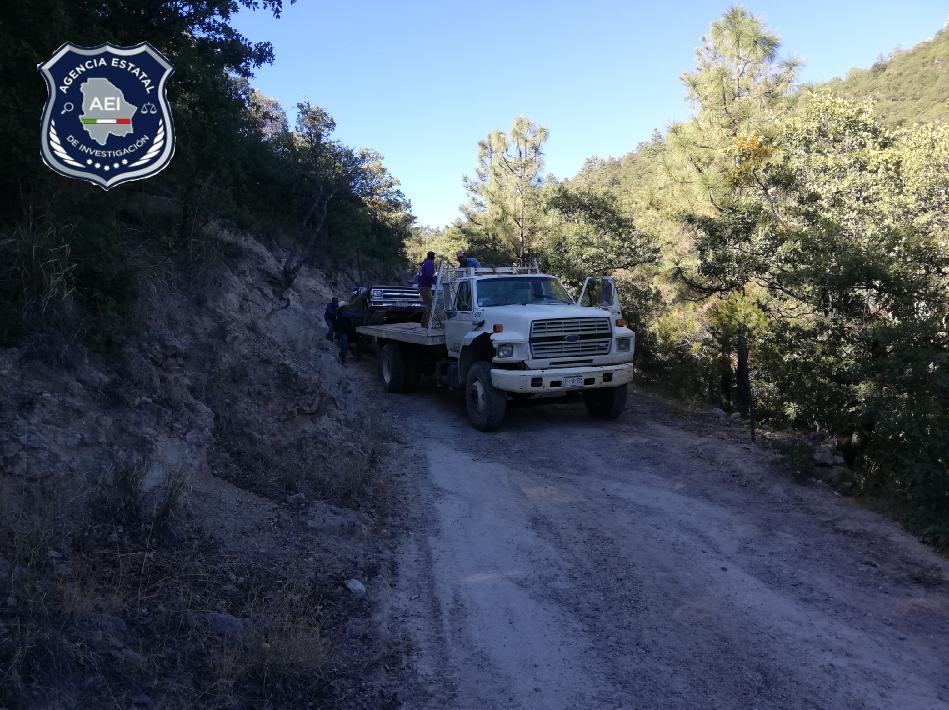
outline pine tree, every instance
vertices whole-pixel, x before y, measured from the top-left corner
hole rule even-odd
[[[513,122],[510,132],[494,131],[478,144],[478,165],[475,178],[464,177],[464,185],[470,200],[463,208],[466,223],[462,227],[469,242],[495,252],[495,256],[525,263],[532,252],[538,235],[542,216],[540,189],[543,183],[543,147],[549,132],[523,116]]]

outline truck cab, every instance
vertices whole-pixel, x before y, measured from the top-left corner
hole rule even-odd
[[[587,279],[577,303],[555,277],[545,274],[485,274],[474,272],[455,281],[454,297],[444,319],[445,343],[449,358],[456,359],[455,367],[449,367],[448,383],[466,386],[469,412],[489,429],[503,415],[502,396],[505,403],[511,396],[536,398],[561,396],[573,392],[582,392],[593,416],[618,416],[625,404],[626,384],[632,380],[635,333],[625,326],[612,280],[604,277]]]

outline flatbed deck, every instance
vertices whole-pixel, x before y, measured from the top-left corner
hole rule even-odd
[[[445,338],[443,329],[433,329],[423,328],[419,323],[409,322],[407,323],[398,323],[357,326],[356,331],[361,334],[375,338],[390,340],[415,344],[436,346],[445,344]]]

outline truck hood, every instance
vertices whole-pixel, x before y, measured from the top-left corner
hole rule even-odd
[[[484,318],[496,322],[527,322],[538,320],[561,318],[596,317],[610,317],[609,311],[593,307],[585,307],[568,304],[530,304],[528,305],[515,305],[484,307],[480,309]]]

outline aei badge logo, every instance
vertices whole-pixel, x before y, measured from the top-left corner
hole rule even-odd
[[[41,146],[43,160],[51,169],[65,176],[88,180],[107,190],[123,182],[151,177],[169,164],[174,152],[174,134],[171,114],[165,91],[165,82],[174,70],[164,57],[146,42],[127,48],[104,45],[93,48],[82,48],[66,43],[46,62],[38,66],[48,85],[49,98],[43,112]]]

